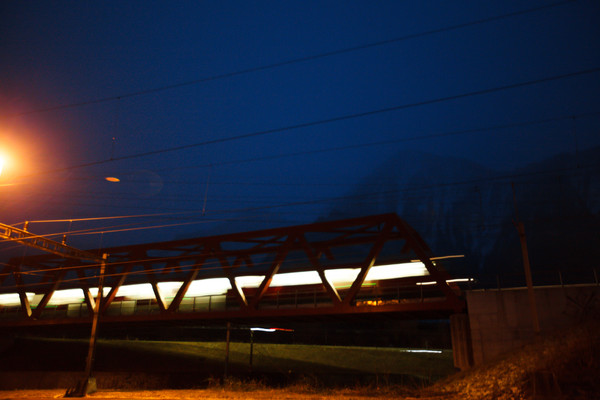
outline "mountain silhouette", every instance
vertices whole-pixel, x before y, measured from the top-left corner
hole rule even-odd
[[[464,258],[445,263],[445,267],[454,275],[468,275],[476,278],[485,286],[524,284],[523,265],[519,235],[514,223],[518,218],[524,225],[535,284],[593,282],[597,274],[594,270],[600,251],[600,162],[600,147],[581,152],[561,154],[540,162],[513,170],[497,171],[463,159],[416,152],[401,152],[386,160],[333,205],[329,213],[321,219],[331,220],[365,215],[395,212],[417,230],[431,248],[434,255],[464,254]]]

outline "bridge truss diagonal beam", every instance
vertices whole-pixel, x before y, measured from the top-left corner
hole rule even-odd
[[[111,287],[101,301],[100,314],[108,320],[120,318],[124,321],[160,319],[217,318],[280,315],[302,315],[426,311],[437,309],[441,312],[454,312],[462,309],[464,304],[458,288],[448,285],[449,274],[431,260],[431,251],[413,228],[394,213],[256,231],[101,249],[110,256],[106,261],[106,287]],[[94,303],[89,289],[98,277],[99,263],[80,260],[68,260],[56,253],[13,259],[9,264],[16,285],[11,287],[7,278],[0,286],[0,293],[18,292],[21,300],[20,314],[28,318],[33,315],[43,324],[46,306],[57,288],[80,288],[84,294],[81,302],[88,315],[81,315],[82,320],[90,319]],[[142,315],[114,315],[110,310],[127,300],[120,292],[123,287],[148,283],[152,289],[148,307],[155,307],[155,311]],[[192,284],[207,279],[225,279],[229,287],[226,294],[220,295],[224,310],[211,308],[211,299],[217,298],[208,296],[208,309],[195,310],[197,294],[190,294]],[[415,260],[420,260],[429,275],[400,277],[390,281],[365,282],[374,266],[390,264],[400,268]],[[276,278],[292,273],[311,273],[318,278],[310,285],[287,288],[272,285]],[[334,284],[328,280],[326,274],[347,269],[358,271],[349,286]],[[31,310],[26,292],[44,296],[35,310]],[[261,279],[256,286],[240,285],[252,277]],[[433,280],[436,284],[425,287],[417,284]],[[391,296],[391,283],[397,286],[397,295]],[[170,294],[162,293],[161,287],[172,287]],[[50,280],[39,279],[39,275],[45,271]],[[93,249],[86,252],[93,255],[100,251]],[[430,297],[425,302],[423,292]],[[10,319],[0,323],[10,325]],[[194,304],[190,313],[188,304]]]

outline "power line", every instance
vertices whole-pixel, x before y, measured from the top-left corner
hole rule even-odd
[[[422,106],[440,103],[512,89],[535,85],[573,77],[596,73],[600,71],[600,67],[597,67],[588,69],[531,80],[509,84],[447,96],[389,107],[349,114],[291,125],[227,137],[209,140],[201,142],[161,149],[91,162],[47,171],[28,175],[23,177],[28,177],[60,172],[81,168],[104,164],[117,161],[145,157],[164,153],[184,150],[192,148],[245,139],[312,127],[327,124],[370,116]]]
[[[97,99],[41,108],[19,113],[8,114],[14,117],[46,112],[62,110],[96,104],[120,100],[126,98],[141,96],[217,80],[278,68],[286,66],[354,52],[375,47],[378,47],[446,32],[457,30],[532,13],[572,3],[575,0],[566,0],[541,6],[464,23],[430,30],[422,32],[356,46],[331,51],[288,60],[276,63],[253,67],[236,71],[188,81],[142,90]]]
[[[35,269],[22,272],[24,274],[34,274],[43,272],[45,273],[58,270],[67,270],[88,269],[99,266],[99,264],[85,264],[73,266],[54,268]],[[123,261],[119,261],[112,263],[108,263],[107,266],[116,265],[122,266],[126,264],[142,264],[146,262],[165,262],[172,257],[155,257],[151,258]],[[487,228],[493,227],[498,228],[510,223],[510,216],[499,216],[493,217],[487,216],[485,226]],[[566,215],[566,216],[547,218],[549,217],[535,217],[527,220],[529,223],[555,221],[573,220],[582,217],[579,215]],[[198,265],[199,264],[191,264],[179,265],[171,267],[159,267],[149,271],[156,272],[163,272],[170,271],[182,268],[187,269]],[[233,268],[231,267],[221,267],[220,261],[216,260],[212,262],[203,262],[203,271],[214,269],[225,268]],[[126,273],[115,273],[107,276],[117,276],[128,275],[145,274],[149,270],[133,271]],[[475,228],[479,227],[479,222],[475,221],[467,222],[463,221],[463,227],[471,227],[476,224]],[[255,266],[271,264],[269,261],[254,262]],[[464,214],[454,218],[462,220],[466,217],[471,216],[471,214]],[[419,219],[420,222],[431,221],[426,216]],[[218,255],[223,253],[219,252],[211,254],[213,258],[218,258]],[[296,258],[288,261],[304,260],[304,258]],[[31,284],[36,286],[43,285],[43,282]],[[10,275],[11,273],[0,273],[0,276]],[[491,218],[502,222],[490,222]],[[1,263],[0,264],[7,266],[11,266],[11,264]],[[96,277],[91,276],[87,279],[92,279]],[[72,280],[75,281],[79,280],[79,278]],[[217,265],[212,268],[211,265]],[[63,282],[68,282],[68,279]]]
[[[209,214],[227,214],[285,207],[289,207],[301,205],[320,204],[344,200],[358,199],[410,191],[433,189],[441,187],[475,184],[488,181],[492,181],[505,180],[537,175],[573,171],[581,171],[592,168],[597,168],[600,164],[592,164],[585,166],[578,165],[577,167],[519,173],[520,174],[510,174],[460,181],[441,183],[436,183],[427,185],[404,187],[391,190],[375,192],[371,192],[367,194],[361,194],[326,198],[311,200],[273,204],[260,207],[256,207],[230,210],[222,210],[210,211]],[[123,225],[119,226],[107,227],[67,232],[54,233],[42,236],[51,236],[61,234],[70,234],[72,235],[110,233],[129,231],[144,229],[157,229],[168,227],[202,223],[211,222],[215,222],[203,220],[183,223],[169,224],[130,228],[125,229]],[[192,210],[184,212],[180,211],[171,213],[139,214],[135,215],[73,219],[56,220],[46,220],[45,222],[55,222],[60,221],[64,222],[101,220],[126,218],[143,217],[170,216],[181,215],[200,214],[202,211]]]
[[[132,227],[132,225],[140,225],[145,223],[142,222],[93,228],[49,233],[32,236],[31,239],[38,238],[50,238],[56,236],[66,235],[71,236],[91,235],[134,231],[138,230],[159,229],[167,227],[172,227],[189,225],[222,222],[232,220],[229,218],[223,218],[217,219],[214,218],[210,219],[205,219],[193,221],[186,220],[186,222],[182,222],[170,224],[155,225],[147,226],[136,226]],[[248,218],[238,218],[236,220],[245,220]],[[191,214],[189,213],[172,213],[175,214]],[[202,213],[200,210],[198,214]],[[7,240],[6,241],[11,242],[11,240]]]
[[[183,212],[179,213],[162,213],[148,214],[126,215],[115,216],[99,217],[80,218],[64,219],[59,219],[37,220],[33,220],[12,224],[15,225],[24,224],[25,222],[32,223],[47,223],[70,222],[92,221],[99,220],[119,219],[136,218],[160,216],[182,214],[189,214],[189,212]]]
[[[420,187],[404,187],[392,190],[387,190],[343,196],[300,201],[271,204],[257,207],[252,207],[212,210],[207,213],[212,217],[208,220],[195,222],[191,222],[186,218],[187,222],[180,224],[168,224],[147,226],[129,229],[123,228],[143,224],[141,223],[99,227],[75,231],[57,232],[45,234],[43,236],[53,236],[67,234],[74,236],[121,232],[130,230],[151,229],[158,229],[175,226],[199,223],[201,222],[212,223],[220,221],[251,221],[264,222],[264,220],[256,220],[256,215],[246,218],[235,218],[231,217],[215,219],[213,218],[218,215],[228,215],[280,208],[304,206],[315,206],[338,201],[343,201],[348,205],[353,201],[362,206],[366,203],[369,204],[379,204],[379,200],[372,198],[388,195],[392,195],[403,192],[410,192],[426,190],[434,190],[440,187],[447,187],[453,185],[458,185],[481,184],[482,181],[502,180],[506,181],[519,176],[513,175],[496,178],[488,178],[476,180],[436,184]],[[287,214],[301,216],[305,212],[297,211],[279,211],[278,214]],[[409,198],[403,197],[404,201],[423,199],[428,197],[421,195],[416,195]],[[201,212],[193,209],[190,213],[200,214]],[[538,171],[537,174],[549,172]],[[239,202],[248,203],[247,201],[239,200]],[[82,206],[81,202],[74,205]],[[548,171],[551,173],[560,171]],[[139,208],[131,206],[130,208]],[[177,220],[177,218],[168,218],[173,219]]]
[[[591,112],[572,115],[521,122],[503,124],[487,127],[458,130],[403,138],[341,146],[288,153],[276,155],[237,160],[208,163],[185,167],[176,167],[165,169],[159,169],[155,171],[170,171],[183,169],[200,168],[204,168],[212,166],[218,166],[235,164],[269,160],[298,156],[315,154],[338,151],[357,149],[361,148],[394,144],[405,142],[430,139],[474,133],[515,128],[573,119],[600,115],[600,112]],[[289,185],[298,185],[295,183]],[[219,184],[217,182],[212,184]]]
[[[118,216],[101,217],[93,218],[69,219],[56,220],[30,221],[31,222],[67,222],[93,220],[128,218],[133,218],[151,216],[171,215],[195,213],[195,211],[186,211],[184,212],[161,213]],[[322,186],[336,186],[356,184],[356,182],[352,183],[342,184],[322,183],[324,184],[302,182],[304,183],[292,183],[288,184],[274,183],[259,183],[235,182],[215,182],[215,184],[230,185],[258,185],[281,186],[313,186],[317,185]],[[69,192],[69,196],[98,198],[102,197],[107,198],[115,198],[114,193],[110,195],[101,193],[95,194],[86,190],[85,195],[74,192]],[[146,200],[150,200],[183,201],[200,201],[194,198],[196,197],[176,196],[163,196],[159,199],[150,198]],[[123,195],[132,194],[128,192],[116,193],[119,199],[140,200],[136,197],[127,197]],[[174,184],[187,184],[187,185],[202,184],[195,182],[168,182]],[[369,186],[378,186],[381,184],[375,183],[369,184]],[[272,198],[274,196],[267,196],[268,198]]]
[[[535,176],[573,171],[582,171],[588,169],[598,168],[600,164],[592,164],[584,166],[560,168],[549,170],[536,171],[501,175],[489,177],[450,182],[436,183],[426,185],[405,187],[388,190],[350,195],[298,201],[267,205],[258,207],[248,207],[239,209],[223,210],[211,210],[206,213],[210,215],[222,215],[279,208],[292,207],[304,205],[314,205],[332,202],[362,199],[368,199],[374,196],[378,196],[403,192],[426,190],[434,189],[444,187],[461,186],[475,184],[480,184],[483,182],[506,181],[518,178]],[[179,224],[166,224],[148,227],[136,228],[130,229],[157,229],[170,226],[176,226]],[[102,228],[97,228],[96,233],[102,233]],[[123,229],[115,229],[114,232],[127,231]],[[188,223],[200,223],[201,221]],[[104,233],[112,233],[110,232],[104,231]]]
[[[223,252],[212,253],[211,258],[216,259],[213,261],[205,261],[201,264],[195,263],[169,266],[166,262],[173,259],[173,257],[160,257],[111,262],[106,264],[108,266],[124,266],[128,264],[135,264],[139,266],[148,262],[157,263],[165,263],[165,265],[154,268],[110,273],[105,275],[105,277],[116,277],[138,275],[146,275],[149,273],[164,273],[176,271],[183,272],[195,267],[201,265],[204,272],[214,270],[222,270],[234,268],[232,265],[226,266],[222,265],[218,258]],[[30,269],[26,271],[19,272],[24,275],[36,275],[60,270],[67,271],[83,270],[97,267],[101,264],[84,264],[86,265],[65,266],[36,269]],[[35,287],[39,288],[53,284],[54,282],[42,281],[18,285],[10,286],[3,286],[4,289],[31,287]],[[566,216],[557,218],[534,218],[529,220],[529,222],[539,222],[561,220],[571,220],[580,216]],[[492,227],[499,228],[510,223],[508,217],[505,222],[485,223],[486,228]],[[257,261],[252,264],[256,267],[270,265],[271,261],[267,260],[263,261]],[[285,260],[291,263],[297,261],[306,261],[306,257],[300,256]],[[82,278],[78,277],[77,278],[65,279],[60,282],[64,283],[75,282],[80,282]],[[99,276],[86,276],[85,280],[97,279]],[[12,272],[0,273],[0,276],[10,276]],[[467,222],[467,225],[462,225],[466,227],[473,224]],[[12,266],[11,264],[1,263],[6,266]]]
[[[349,150],[355,149],[393,144],[411,141],[432,139],[481,132],[486,132],[541,124],[566,120],[571,120],[575,118],[582,118],[600,115],[600,112],[585,113],[542,119],[496,125],[492,126],[450,131],[410,137],[363,143],[287,153],[244,159],[233,160],[214,163],[199,164],[195,165],[180,167],[174,167],[154,170],[159,172],[162,171],[185,170],[215,166],[231,165],[299,156]],[[232,185],[255,186],[291,186],[295,187],[302,186],[342,186],[355,185],[357,182],[341,183],[338,181],[334,182],[320,183],[303,181],[301,182],[263,182],[233,181],[224,182],[214,181],[211,185]],[[206,185],[205,181],[201,182],[177,181],[163,181],[167,184],[190,185]],[[87,181],[100,179],[97,177],[81,177],[79,178],[70,178],[70,180],[78,180]],[[379,184],[373,183],[369,186],[378,186]],[[62,220],[67,222],[72,220]],[[171,196],[167,199],[172,200]],[[128,194],[124,192],[120,194]]]
[[[168,266],[160,266],[156,268],[138,270],[134,270],[127,272],[117,272],[104,274],[104,278],[138,275],[146,275],[149,273],[162,273],[171,272],[179,270],[185,271],[198,266],[202,266],[202,272],[210,271],[231,269],[235,268],[233,265],[223,266],[218,259],[219,255],[227,255],[226,251],[212,253],[212,258],[217,258],[214,261],[205,261],[201,263],[194,263],[182,265]],[[31,275],[36,276],[40,273],[46,273],[56,271],[72,271],[89,269],[100,266],[100,264],[84,264],[86,265],[62,266],[53,268],[33,269],[26,271],[21,271],[21,275]],[[173,259],[173,257],[161,257],[159,258],[150,258],[111,262],[105,264],[107,267],[122,266],[129,264],[139,265],[150,262],[155,263],[166,262]],[[40,281],[42,282],[24,283],[20,285],[8,286],[3,286],[4,289],[31,287],[41,287],[53,284],[53,282]],[[270,260],[252,262],[254,267],[265,267],[272,264]],[[291,258],[286,258],[286,261],[292,263],[296,261],[306,261],[307,257],[293,257]],[[63,279],[60,283],[80,282],[82,278],[78,277],[70,279]],[[100,276],[87,276],[83,279],[89,280],[96,279]],[[0,276],[9,276],[13,272],[0,273]],[[6,267],[12,265],[3,263]],[[266,272],[264,271],[255,271],[258,272]]]
[[[229,211],[243,212],[301,205],[316,204],[349,199],[353,198],[370,197],[375,195],[390,194],[407,191],[416,190],[473,184],[489,181],[497,181],[508,180],[522,177],[542,175],[571,171],[582,171],[585,169],[600,168],[600,163],[583,166],[559,168],[551,170],[536,171],[502,175],[491,177],[481,178],[477,178],[461,181],[441,183],[437,183],[415,187],[398,189],[354,195],[333,197],[322,199],[300,201],[274,205]]]
[[[264,222],[264,220],[258,220],[254,218],[258,217],[255,215],[251,217],[237,218],[228,217],[224,218],[216,218],[204,219],[200,221],[171,224],[147,226],[133,228],[129,228],[133,226],[144,224],[144,222],[107,226],[77,230],[54,232],[36,235],[36,237],[40,237],[51,238],[57,236],[67,235],[68,237],[86,235],[92,235],[121,232],[145,229],[158,229],[168,227],[183,225],[189,225],[197,223],[209,223],[224,222],[239,221]],[[22,245],[16,245],[18,246],[7,247],[0,249],[0,252],[11,250],[22,247]],[[4,240],[1,242],[9,242],[11,241]],[[279,221],[288,223],[290,221]],[[202,212],[198,212],[199,215]]]

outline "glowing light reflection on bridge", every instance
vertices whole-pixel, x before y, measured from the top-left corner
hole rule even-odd
[[[419,276],[430,275],[422,262],[405,263],[374,266],[370,269],[363,283],[368,286],[370,282]],[[223,295],[232,288],[228,278],[212,278],[193,281],[187,291],[185,298],[208,296]],[[269,287],[285,287],[294,286],[317,285],[322,283],[317,271],[303,271],[275,274]],[[156,298],[151,283],[122,285],[118,290],[116,296],[134,300],[146,300]],[[325,276],[329,283],[336,287],[341,287],[355,281],[361,268],[342,268],[325,270]],[[54,306],[69,304],[81,303],[85,301],[82,289],[75,288],[55,291],[48,304]],[[264,279],[265,275],[248,275],[235,277],[235,282],[241,288],[258,288]],[[179,281],[159,282],[157,286],[163,297],[171,300],[184,282]],[[18,293],[11,293],[7,294],[0,294],[0,306],[20,306],[20,298]],[[27,292],[27,296],[32,306],[36,306],[41,300],[44,294],[36,294]],[[98,288],[90,288],[92,296],[97,297]],[[110,291],[111,287],[103,287],[103,295],[106,296]]]

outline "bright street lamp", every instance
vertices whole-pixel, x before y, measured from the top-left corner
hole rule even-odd
[[[1,154],[0,155],[0,176],[2,173],[2,171],[6,162],[7,161],[5,156]]]

